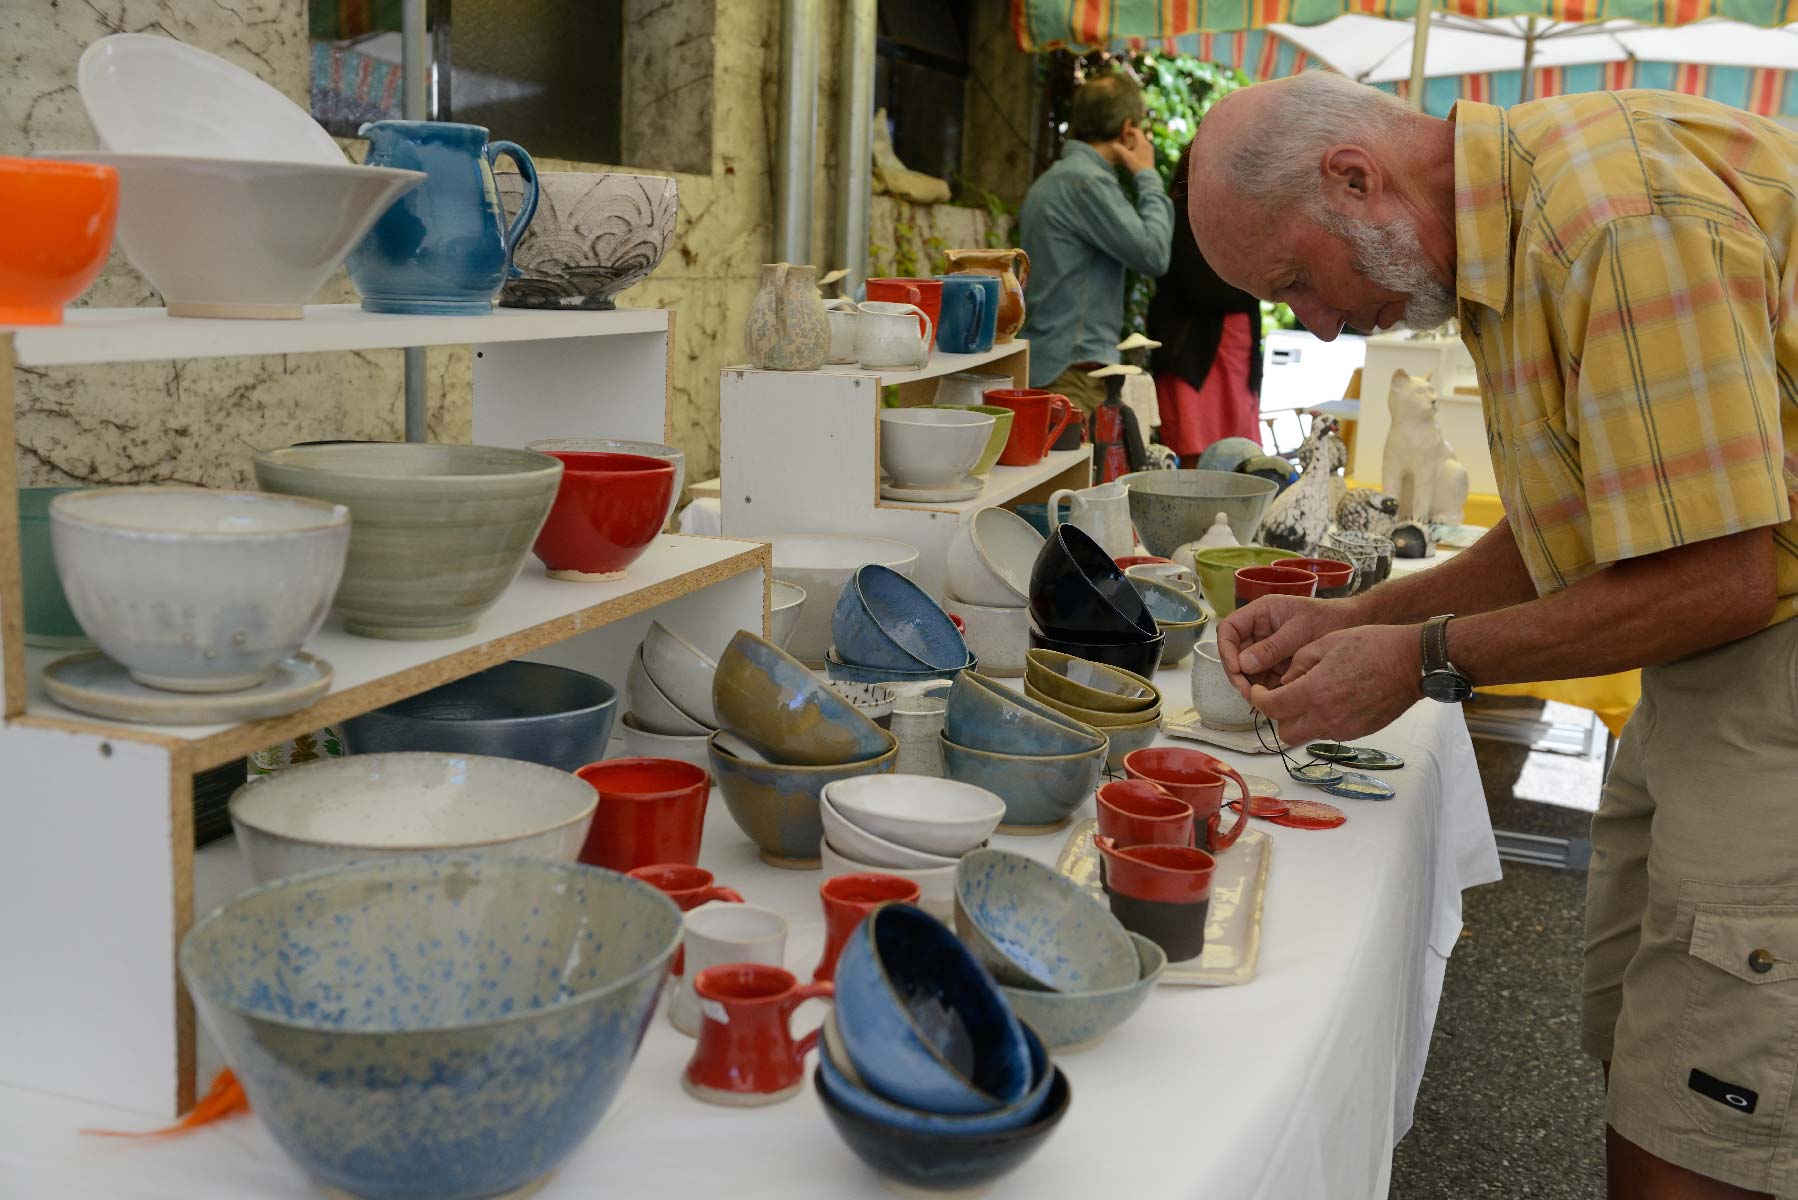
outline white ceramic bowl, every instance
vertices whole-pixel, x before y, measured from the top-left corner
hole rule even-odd
[[[303,764],[248,783],[233,794],[228,807],[240,850],[258,883],[318,868],[371,859],[450,851],[574,860],[582,848],[599,796],[587,782],[560,770],[514,759],[423,752],[358,755]]]
[[[808,594],[800,585],[777,579],[770,582],[770,640],[775,646],[785,649],[797,626]]]
[[[650,677],[645,669],[642,651],[640,646],[628,669],[626,687],[627,711],[635,716],[638,727],[648,732],[672,736],[687,736],[708,737],[712,730],[681,711],[661,690]]]
[[[892,842],[868,832],[848,819],[831,801],[830,785],[826,784],[820,796],[819,804],[825,835],[845,854],[883,870],[888,868],[925,869],[953,866],[957,856],[931,854]]]
[[[904,408],[880,411],[880,464],[896,486],[916,488],[946,487],[963,481],[978,461],[996,422],[993,416],[971,410],[952,409]]]
[[[913,850],[953,859],[986,841],[1004,818],[1006,804],[999,796],[983,788],[947,779],[895,774],[842,780],[827,786],[823,794],[838,814],[866,834]],[[844,849],[854,849],[850,843],[843,842]]]
[[[713,706],[712,693],[717,661],[658,620],[652,622],[641,648],[643,665],[651,682],[686,716],[712,729],[718,728],[720,724]]]
[[[1003,508],[989,507],[976,512],[971,519],[964,521],[950,542],[947,553],[946,576],[948,594],[966,602],[995,607],[1021,606],[1028,602],[1031,570],[1046,539],[1025,519]]]
[[[904,543],[879,538],[829,534],[782,534],[768,538],[773,548],[774,575],[803,587],[806,594],[797,625],[785,649],[793,656],[814,667],[823,663],[831,643],[831,618],[842,589],[857,568],[868,563],[880,563],[910,578],[918,560],[918,549]]]
[[[161,294],[171,316],[295,319],[393,200],[425,179],[421,172],[338,163],[334,165],[98,152],[58,152],[44,157],[112,166],[119,178],[118,240],[130,264]]]
[[[956,865],[923,869],[898,868],[862,862],[839,850],[827,836],[821,839],[820,856],[824,878],[828,879],[843,875],[872,872],[897,876],[914,881],[919,885],[921,896],[917,906],[945,923],[953,922]]]
[[[232,158],[344,166],[347,159],[330,134],[305,110],[248,71],[210,53],[168,37],[122,32],[92,42],[78,60],[77,85],[86,113],[106,149],[123,153]]]
[[[619,719],[619,731],[628,757],[667,758],[689,763],[709,771],[708,746],[711,734],[683,735],[672,735],[650,731],[640,725],[634,713],[624,712]]]
[[[951,615],[960,617],[964,626],[964,638],[971,653],[979,660],[981,672],[992,677],[1013,678],[1022,676],[1026,666],[1029,643],[1029,611],[1026,605],[1002,607],[978,605],[949,596],[945,598],[943,608]]]
[[[180,692],[236,691],[255,686],[318,629],[328,612],[345,564],[350,534],[350,511],[343,506],[294,497],[193,488],[133,487],[78,491],[58,496],[49,507],[51,534],[58,574],[73,611],[90,637],[143,684]]]

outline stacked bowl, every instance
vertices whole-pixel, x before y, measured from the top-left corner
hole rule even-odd
[[[973,671],[961,673],[950,689],[941,739],[946,778],[980,787],[998,795],[1005,804],[1004,833],[1049,833],[1066,825],[1076,807],[1092,793],[1105,766],[1109,743],[1106,734]]]
[[[988,676],[1007,678],[1022,675],[1030,636],[1029,595],[1031,571],[1046,540],[1027,520],[1005,509],[991,507],[979,510],[962,523],[947,549],[945,611],[962,620],[970,651]]]
[[[897,755],[896,739],[791,655],[750,631],[739,631],[718,659],[709,708],[716,712],[720,729],[709,737],[708,764],[734,821],[757,845],[764,861],[782,868],[805,869],[818,867],[825,833],[820,800],[827,785],[857,776],[892,773]]]
[[[911,905],[892,904],[876,909],[852,932],[835,969],[835,1008],[827,1022],[814,1083],[830,1122],[854,1154],[900,1192],[953,1192],[966,1195],[985,1188],[1029,1157],[1058,1125],[1071,1100],[1070,1086],[1033,1030],[1022,1023],[985,969],[941,922]]]
[[[1029,605],[1033,622],[1028,638],[1032,649],[1047,649],[1110,665],[1144,676],[1156,671],[1165,641],[1142,597],[1117,564],[1093,538],[1075,525],[1064,523],[1054,528],[1038,553],[1030,574]]]
[[[1025,676],[1025,697],[1105,735],[1108,743],[1105,767],[1112,771],[1122,770],[1125,755],[1151,745],[1162,725],[1162,696],[1150,679],[1121,669],[1047,650],[1031,650]]]
[[[637,757],[670,758],[705,768],[708,764],[708,740],[720,725],[712,703],[713,678],[719,664],[688,640],[655,620],[631,662],[626,678],[626,710],[619,721],[628,755]]]
[[[838,595],[831,621],[832,644],[826,657],[826,669],[831,680],[904,684],[952,678],[959,672],[977,665],[960,630],[946,612],[921,588],[899,571],[875,563],[857,568]]]
[[[770,537],[775,577],[798,587],[805,593],[784,648],[809,666],[823,666],[830,647],[832,617],[841,592],[857,569],[869,563],[883,565],[909,577],[915,569],[920,554],[916,548],[898,541],[850,535],[822,534],[781,534]]]
[[[819,797],[824,834],[819,850],[827,877],[874,872],[903,877],[918,884],[921,894],[918,904],[932,915],[947,921],[953,910],[953,878],[960,857],[983,844],[1006,816],[1005,802],[991,791],[973,785],[934,777],[892,774],[839,779],[825,785]]]
[[[1172,583],[1155,580],[1126,571],[1127,576],[1142,598],[1164,640],[1158,666],[1162,668],[1173,668],[1186,660],[1209,621],[1196,595]]]

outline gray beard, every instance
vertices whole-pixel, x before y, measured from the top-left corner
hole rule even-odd
[[[1351,268],[1375,285],[1407,296],[1403,319],[1410,328],[1419,332],[1431,330],[1458,315],[1458,303],[1453,289],[1439,282],[1423,251],[1415,229],[1406,221],[1375,222],[1350,220],[1326,209],[1317,214],[1324,228],[1345,242],[1351,248]]]

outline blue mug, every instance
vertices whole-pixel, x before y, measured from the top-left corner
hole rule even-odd
[[[938,349],[948,353],[979,353],[989,350],[994,344],[1000,297],[1000,281],[996,276],[964,274],[935,276],[943,284],[942,299],[936,342]]]

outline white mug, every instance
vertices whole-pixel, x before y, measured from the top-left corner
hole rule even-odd
[[[825,362],[832,364],[852,364],[856,362],[855,341],[859,308],[854,301],[843,297],[824,301],[830,332],[830,345]]]
[[[705,968],[731,963],[758,963],[784,967],[788,923],[783,916],[768,909],[748,904],[712,901],[688,911],[683,918],[684,969],[669,1006],[670,1023],[687,1036],[697,1037],[703,1020],[692,980]]]
[[[936,681],[932,683],[899,685],[889,729],[898,743],[895,773],[942,778],[944,771],[940,735],[945,723],[948,682]]]
[[[1191,673],[1191,688],[1193,701],[1203,727],[1224,731],[1251,730],[1254,726],[1254,709],[1232,684],[1215,644],[1207,642],[1195,647]]]
[[[896,302],[871,301],[861,304],[855,322],[855,358],[863,368],[919,369],[927,365],[934,338],[934,326],[927,314],[915,305]]]
[[[1086,489],[1058,489],[1049,496],[1047,508],[1048,520],[1051,532],[1062,523],[1059,514],[1062,498],[1068,499],[1071,512],[1068,522],[1091,536],[1109,556],[1116,558],[1131,555],[1135,546],[1135,536],[1131,518],[1127,490],[1121,483],[1111,482]]]

